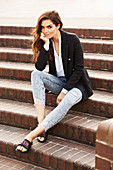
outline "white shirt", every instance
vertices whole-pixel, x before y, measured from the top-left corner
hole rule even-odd
[[[57,77],[65,77],[63,66],[61,54],[61,35],[59,38],[59,56],[57,53],[54,46],[54,42],[52,40],[53,46],[55,59],[55,63],[56,69]],[[44,44],[44,47],[47,52],[49,49],[49,43],[48,45]],[[63,88],[62,91],[62,92],[66,94],[68,91],[67,90]]]
[[[54,41],[52,41],[53,45],[54,53],[55,59],[55,63],[56,69],[57,77],[65,77],[63,66],[61,55],[61,35],[59,38],[59,56],[57,53],[54,46]]]

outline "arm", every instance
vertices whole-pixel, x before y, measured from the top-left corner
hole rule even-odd
[[[66,83],[66,84],[63,89],[60,93],[57,98],[56,102],[58,105],[60,101],[61,103],[61,101],[69,90],[75,87],[75,86],[79,81],[82,75],[82,71],[84,67],[84,64],[83,53],[81,44],[78,38],[79,37],[75,37],[75,39],[73,41],[74,44],[72,45],[76,45],[74,47],[74,61],[73,68],[74,70],[70,77]],[[70,44],[72,44],[71,42]]]
[[[45,43],[41,50],[39,55],[35,64],[36,69],[40,70],[40,71],[44,70],[47,64],[47,60],[49,51],[49,39],[45,38],[43,33],[41,33],[40,40],[41,38],[44,42]]]
[[[48,53],[49,52],[45,50],[43,46],[42,48],[39,55],[35,64],[36,69],[40,70],[40,71],[44,70],[47,64]]]
[[[56,102],[57,106],[62,100],[66,94],[61,91],[57,98]]]

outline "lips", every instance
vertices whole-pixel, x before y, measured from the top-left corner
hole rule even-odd
[[[48,37],[50,35],[48,34],[44,34],[45,37]]]

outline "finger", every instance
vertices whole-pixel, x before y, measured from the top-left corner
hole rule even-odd
[[[40,39],[41,39],[45,36],[44,35],[42,32],[40,35]]]
[[[58,104],[62,101],[60,100],[58,100],[57,103]]]
[[[45,34],[41,32],[41,36],[43,37],[44,35]]]
[[[56,104],[58,105],[59,104],[59,100],[57,98]]]

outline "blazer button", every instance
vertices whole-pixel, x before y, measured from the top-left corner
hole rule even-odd
[[[68,58],[68,62],[69,61],[72,59]]]
[[[74,72],[74,67],[73,70]]]

